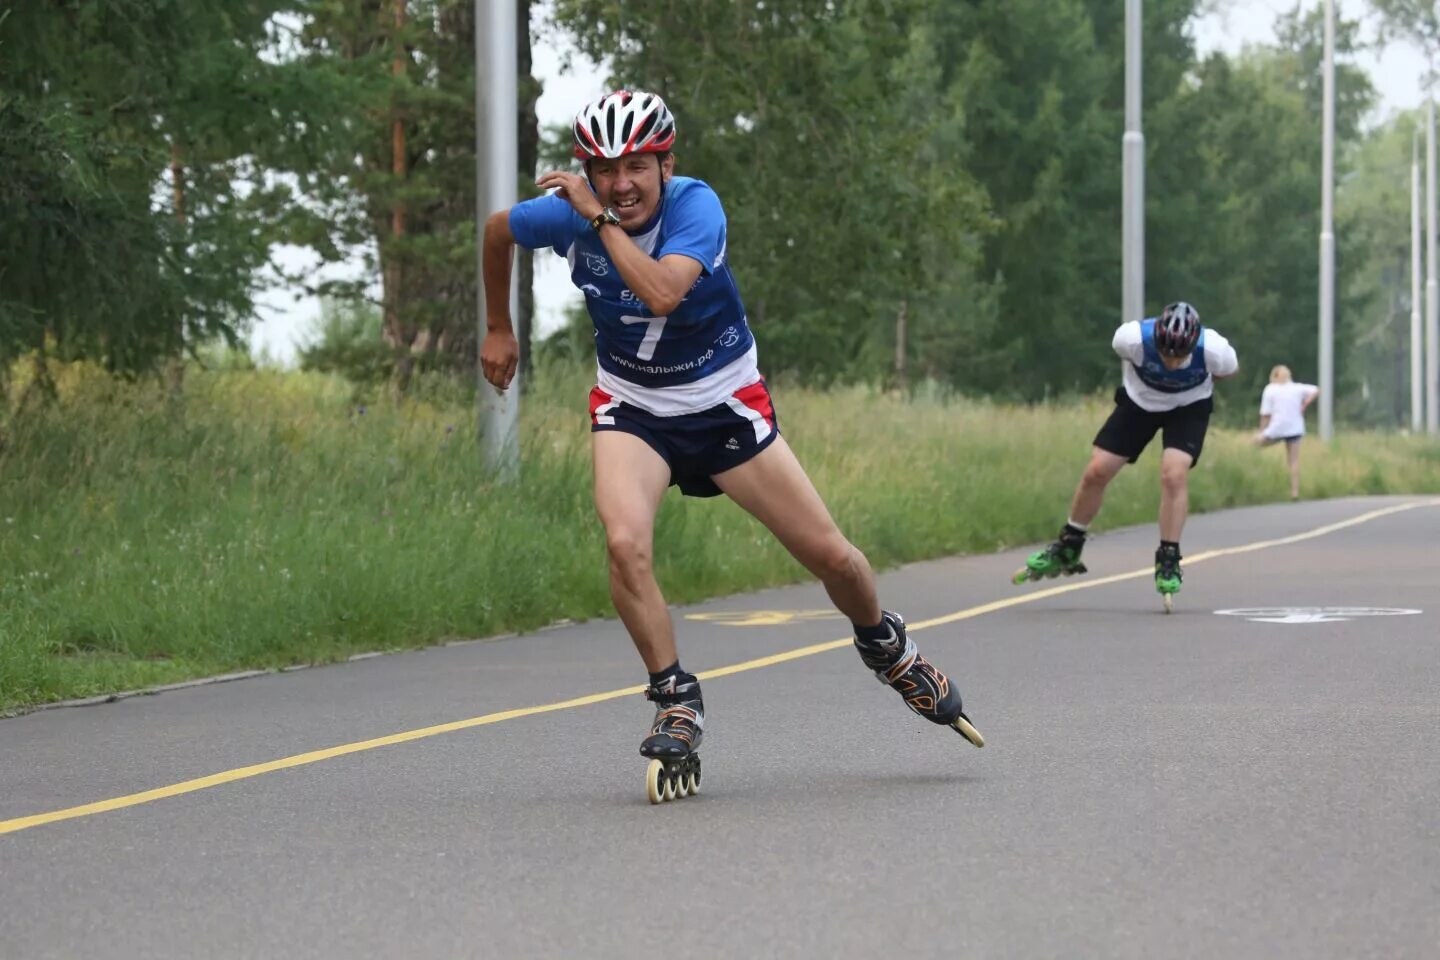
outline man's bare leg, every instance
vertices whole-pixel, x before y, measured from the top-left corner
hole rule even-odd
[[[1177,448],[1165,448],[1162,453],[1161,468],[1161,500],[1159,516],[1160,540],[1179,543],[1188,514],[1188,475],[1194,461],[1191,454]]]
[[[1299,500],[1300,476],[1299,464],[1300,454],[1300,440],[1288,440],[1286,444],[1287,463],[1289,471],[1291,500]]]
[[[1087,527],[1098,514],[1103,504],[1104,493],[1107,486],[1128,462],[1127,458],[1093,446],[1092,456],[1083,473],[1073,497],[1068,520]]]
[[[670,613],[653,573],[653,521],[670,481],[670,466],[643,440],[631,434],[615,431],[593,432],[595,505],[606,534],[611,594],[616,610],[650,673],[658,672],[676,663],[678,657]]]
[[[797,560],[821,581],[836,608],[856,625],[867,626],[879,624],[882,617],[873,572],[865,556],[845,538],[782,435],[762,452],[742,465],[715,476],[715,483],[729,496],[764,524]]]
[[[964,714],[958,686],[926,660],[908,637],[902,617],[881,611],[873,572],[864,555],[845,538],[783,437],[777,437],[766,449],[746,463],[713,477],[722,490],[770,529],[795,558],[821,580],[834,604],[855,626],[855,645],[863,663],[901,694],[912,711],[934,723],[951,726],[975,746],[984,746],[984,738]]]

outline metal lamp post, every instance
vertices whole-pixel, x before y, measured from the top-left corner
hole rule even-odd
[[[1318,369],[1319,401],[1319,426],[1321,438],[1327,441],[1333,438],[1334,358],[1334,292],[1335,242],[1333,226],[1334,184],[1334,19],[1333,0],[1326,0],[1324,14],[1322,174],[1322,207],[1320,241],[1320,292]]]
[[[477,259],[483,279],[483,228],[489,213],[512,206],[517,200],[518,149],[516,7],[514,0],[475,0]],[[501,394],[482,381],[479,385],[480,442],[485,465],[508,480],[518,475],[518,431],[520,382],[518,371],[508,390]],[[482,340],[486,329],[486,307],[483,281],[478,286],[479,333]],[[511,270],[511,316],[518,314],[518,293]]]
[[[1144,265],[1144,137],[1141,131],[1141,106],[1142,0],[1126,0],[1125,129],[1122,142],[1123,182],[1122,205],[1122,322],[1139,321],[1145,316],[1144,289],[1145,272]]]

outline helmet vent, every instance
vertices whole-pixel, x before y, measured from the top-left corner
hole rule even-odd
[[[637,141],[643,142],[653,129],[655,125],[657,114],[653,112],[647,115],[641,123],[636,134]]]

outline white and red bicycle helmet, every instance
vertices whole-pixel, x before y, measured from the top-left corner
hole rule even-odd
[[[1164,308],[1154,327],[1155,346],[1160,353],[1175,357],[1187,356],[1192,352],[1201,333],[1201,324],[1198,312],[1188,302],[1180,301],[1168,305]]]
[[[573,123],[574,155],[579,160],[613,159],[636,153],[666,153],[673,148],[676,131],[673,116],[659,95],[646,92],[620,90],[603,97],[587,105],[578,112]]]

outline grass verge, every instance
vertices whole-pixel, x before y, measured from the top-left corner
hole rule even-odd
[[[60,404],[9,418],[0,434],[0,711],[248,668],[332,661],[363,650],[398,648],[527,629],[561,618],[610,616],[602,533],[591,506],[585,370],[551,371],[523,409],[522,482],[498,485],[480,469],[475,414],[467,400],[439,398],[403,403],[357,404],[348,384],[326,376],[268,371],[191,372],[181,394],[73,368],[62,373]],[[1020,408],[963,400],[903,399],[862,389],[817,392],[776,389],[782,427],[848,536],[880,567],[953,553],[987,551],[1048,538],[1061,520],[1106,402]],[[656,564],[667,599],[676,603],[804,579],[806,575],[760,526],[727,500],[686,500],[672,490],[657,522]],[[1342,435],[1327,448],[1308,441],[1303,464],[1306,496],[1440,492],[1440,445],[1387,433]],[[1246,433],[1216,430],[1191,485],[1195,512],[1286,497],[1282,451],[1249,448]],[[1158,497],[1153,454],[1115,481],[1101,519],[1104,528],[1154,520]]]

